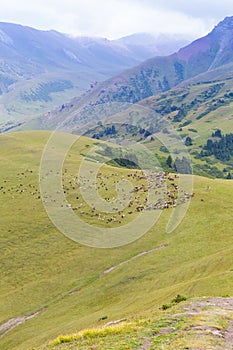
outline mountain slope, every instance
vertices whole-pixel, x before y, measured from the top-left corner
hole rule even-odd
[[[63,65],[63,72],[65,68],[67,73],[58,79],[50,77],[46,82],[37,81],[35,89],[31,90],[30,83],[24,86],[26,91],[22,91],[20,84],[18,94],[16,83],[12,93],[5,94],[2,98],[3,103],[9,106],[15,101],[21,101],[17,106],[17,111],[23,114],[27,105],[29,115],[31,105],[38,114],[43,111],[41,100],[47,100],[45,104],[48,108],[51,95],[53,99],[53,104],[64,98],[62,104],[56,103],[63,107],[49,114],[49,119],[44,118],[36,122],[36,127],[47,128],[53,128],[61,120],[71,113],[76,114],[75,110],[79,110],[87,105],[102,104],[110,101],[119,102],[135,103],[150,96],[167,91],[181,85],[202,81],[209,76],[217,78],[224,72],[229,75],[231,71],[232,57],[232,29],[233,18],[229,17],[218,24],[208,36],[197,40],[170,56],[153,58],[110,79],[98,85],[92,84],[87,93],[79,98],[74,98],[71,103],[64,103],[75,95],[76,88],[81,88],[83,76],[90,81],[92,68],[96,69],[99,74],[105,74],[100,63],[101,59],[111,62],[113,57],[117,58],[118,69],[120,64],[125,64],[126,57],[129,64],[129,58],[135,57],[135,39],[141,46],[139,34],[136,38],[124,38],[116,44],[99,39],[81,38],[76,40],[78,47],[77,51],[69,49],[71,39],[66,37],[66,44],[61,51],[60,44],[61,34],[54,32],[50,32],[46,34],[55,37],[52,52],[47,54],[42,51],[47,58],[47,64],[54,61],[54,50],[60,54],[60,60],[54,64],[54,69],[59,70]],[[81,65],[82,73],[67,72],[67,62],[69,62],[69,69],[76,65]],[[92,67],[85,66],[86,62],[92,62]],[[47,72],[41,75],[46,80]],[[8,111],[14,111],[14,104]],[[150,46],[152,38],[147,38]],[[95,61],[89,59],[95,55]],[[80,46],[86,49],[80,51]],[[89,60],[85,60],[88,54]],[[113,73],[115,67],[111,67]]]
[[[138,129],[135,135],[135,129],[126,136],[147,142],[150,138],[144,139],[140,133],[140,129],[146,129],[152,137],[158,130],[158,119],[164,119],[177,133],[184,142],[187,137],[192,138],[192,143],[189,147],[194,168],[194,172],[198,175],[224,177],[231,176],[233,170],[231,161],[218,161],[213,157],[200,157],[200,151],[214,132],[220,128],[225,135],[232,129],[233,91],[233,64],[232,60],[233,54],[232,36],[233,30],[233,18],[231,17],[219,23],[209,35],[196,41],[174,54],[167,57],[157,57],[146,62],[100,84],[79,98],[75,98],[69,103],[37,120],[39,127],[52,129],[61,125],[64,129],[77,133],[82,133],[84,128],[84,134],[90,136],[99,136],[108,123],[121,122],[125,124],[133,124]],[[152,141],[147,145],[164,159],[167,155],[159,151],[160,145]],[[125,137],[125,126],[121,131],[117,130],[115,137]],[[34,128],[33,123],[27,125],[27,128]]]
[[[231,77],[232,67],[233,47],[232,43],[233,25],[233,17],[229,17],[217,25],[210,34],[202,38],[179,50],[178,52],[166,57],[157,57],[150,59],[136,67],[128,70],[119,75],[104,82],[98,86],[90,93],[85,95],[80,99],[72,99],[72,110],[69,103],[67,106],[68,110],[68,114],[72,112],[75,116],[75,109],[79,110],[82,106],[112,102],[119,102],[136,103],[148,97],[167,91],[180,85],[187,85],[192,83],[192,78],[196,83],[202,81],[208,76],[215,76],[215,79],[221,75],[223,71]],[[54,120],[59,118],[55,111]],[[61,111],[65,117],[66,110]],[[46,127],[46,118],[43,119]]]
[[[95,43],[99,48],[99,54],[75,40],[55,31],[39,31],[32,28],[6,23],[0,23],[0,32],[1,68],[0,83],[2,114],[4,113],[7,117],[13,116],[30,117],[34,114],[40,114],[44,110],[61,103],[62,101],[79,94],[87,89],[91,82],[102,80],[123,69],[131,65],[136,64],[137,60],[128,56],[124,50],[116,50],[102,41]]]
[[[84,133],[87,136],[101,139],[110,140],[129,139],[143,143],[147,147],[165,164],[169,151],[174,159],[178,156],[178,151],[174,153],[174,148],[167,149],[166,144],[159,141],[161,134],[165,132],[171,138],[176,137],[180,137],[180,142],[186,145],[186,150],[190,154],[194,173],[200,175],[226,178],[233,175],[232,156],[215,155],[205,155],[205,148],[208,141],[215,142],[224,142],[223,136],[232,133],[233,123],[233,75],[222,73],[222,69],[218,72],[220,80],[216,80],[216,75],[213,76],[211,71],[202,76],[203,82],[195,83],[172,89],[166,92],[145,99],[134,105],[130,106],[124,110],[118,106],[119,111],[117,114],[112,107],[112,116],[106,117],[103,112],[104,108],[97,107],[87,109],[88,113],[80,112],[80,119],[77,120],[77,124],[81,122],[86,115],[93,118],[99,112],[99,116],[102,124],[97,120],[92,123],[92,127]],[[222,138],[213,136],[217,130],[221,130]],[[107,130],[113,125],[115,125],[115,131],[113,135]],[[73,132],[79,133],[80,128],[75,129],[75,122],[73,125]],[[228,146],[228,153],[231,149],[230,143]],[[105,108],[107,113],[108,103]],[[205,81],[204,77],[210,79]],[[188,138],[189,143],[185,143]]]
[[[48,346],[42,349],[63,350],[74,349],[75,346],[81,350],[93,349],[93,345],[96,350],[121,349],[135,350],[144,349],[160,349],[169,350],[174,349],[178,350],[185,349],[200,349],[204,350],[213,349],[230,349],[232,344],[233,328],[233,298],[222,297],[214,298],[202,298],[198,299],[194,298],[188,301],[184,302],[185,297],[179,295],[173,298],[173,303],[169,305],[163,304],[164,311],[160,310],[150,315],[150,318],[130,319],[124,319],[107,322],[105,326],[88,329],[85,329],[75,334],[63,335],[59,336],[56,340],[50,342]]]
[[[160,56],[166,56],[173,53],[177,51],[182,47],[186,46],[192,40],[178,34],[165,34],[155,35],[144,33],[138,33],[134,34],[116,40],[116,42],[125,45],[132,51],[133,51],[136,57],[140,57],[145,60],[151,57]]]
[[[124,75],[120,75],[118,79],[123,81],[115,85],[119,87],[117,93],[112,95],[121,98],[120,92],[125,84],[132,96],[127,96],[127,92],[123,98],[128,100],[128,102],[136,102],[146,97],[151,94],[155,94],[173,87],[188,79],[198,75],[215,69],[232,62],[233,44],[232,34],[233,32],[233,17],[227,17],[221,22],[205,37],[199,39],[175,53],[167,57],[155,58],[149,60],[135,68],[129,71]],[[141,91],[136,90],[136,82],[140,85]]]
[[[1,121],[4,116],[7,121],[10,117],[17,117],[26,118],[41,114],[52,107],[63,103],[73,97],[78,95],[86,90],[90,84],[96,81],[101,81],[127,68],[135,65],[158,52],[156,45],[156,38],[151,39],[149,48],[145,42],[136,47],[120,41],[111,41],[106,39],[82,37],[73,38],[53,30],[47,31],[40,31],[26,26],[0,22],[0,60],[1,64],[0,75],[0,87]],[[171,47],[179,48],[185,41],[181,40]],[[167,48],[162,51],[167,53],[171,44],[167,43]]]

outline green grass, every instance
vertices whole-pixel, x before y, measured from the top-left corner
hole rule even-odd
[[[174,137],[174,128],[181,139],[185,140],[186,136],[191,136],[193,145],[187,148],[191,155],[191,159],[194,166],[194,173],[198,175],[210,177],[212,172],[213,177],[227,177],[223,170],[227,165],[233,173],[232,160],[228,162],[221,162],[213,157],[204,157],[198,160],[195,156],[193,152],[200,153],[201,149],[206,143],[211,136],[213,131],[217,129],[221,129],[223,134],[229,133],[232,128],[233,120],[232,80],[220,75],[218,82],[213,79],[208,83],[198,83],[181,88],[175,88],[163,93],[147,98],[132,106],[127,110],[113,116],[108,119],[108,124],[111,125],[115,120],[117,133],[111,136],[105,134],[101,139],[116,138],[129,139],[142,142],[151,150],[156,154],[164,165],[167,155],[160,150],[161,144],[158,140],[156,133],[158,126],[156,122],[157,117],[160,116],[160,132],[166,127],[171,133],[171,138]],[[174,122],[175,115],[183,108],[187,111],[180,122]],[[153,133],[153,139],[146,138],[138,131],[142,128]],[[87,135],[91,136],[105,129],[106,125],[88,131]],[[90,111],[89,117],[95,118],[96,111]],[[213,171],[215,166],[219,173]],[[197,119],[200,115],[204,115],[201,119]],[[98,111],[99,116],[104,112]],[[116,124],[122,121],[122,125]],[[131,129],[127,126],[131,124]],[[218,101],[224,101],[222,104]],[[209,162],[212,162],[211,167]]]
[[[25,79],[17,81],[14,85],[14,89],[4,94],[0,97],[1,107],[1,112],[0,123],[3,124],[9,120],[26,122],[26,126],[27,130],[30,126],[37,127],[34,125],[39,123],[39,130],[42,126],[40,121],[32,119],[40,117],[39,118],[50,110],[56,109],[63,104],[68,102],[73,98],[79,96],[89,88],[89,83],[96,80],[100,81],[107,78],[109,74],[99,73],[95,70],[83,68],[82,72],[75,72],[64,70],[43,73],[36,76],[33,74],[31,79]],[[30,95],[34,91],[40,90],[40,85],[46,85],[59,80],[68,80],[72,83],[73,87],[69,89],[65,89],[62,91],[51,92],[50,95],[51,100],[45,101],[43,98],[43,94],[38,95],[38,100],[33,101],[31,100],[27,101],[22,97],[25,95]]]
[[[232,315],[232,299],[227,299],[221,298],[213,299],[201,298],[186,302],[174,307],[168,311],[158,311],[146,319],[133,319],[114,325],[84,330],[74,334],[60,336],[43,348],[48,350],[89,349],[117,349],[163,349],[210,349],[225,348],[229,345],[227,336],[233,320]],[[231,304],[231,309],[225,305],[229,300]]]
[[[192,138],[193,143],[192,147],[188,147],[191,157],[195,174],[207,176],[211,176],[211,171],[207,171],[210,166],[208,161],[212,161],[211,168],[215,167],[222,172],[221,176],[224,177],[227,175],[223,173],[223,169],[227,166],[233,170],[231,162],[221,162],[213,157],[198,159],[194,156],[194,152],[200,152],[202,147],[206,144],[207,139],[211,137],[213,131],[217,129],[221,129],[223,134],[229,133],[232,129],[233,117],[233,104],[231,99],[225,98],[225,94],[229,94],[232,90],[232,80],[229,80],[224,77],[219,77],[219,81],[206,84],[201,83],[188,86],[184,88],[176,89],[169,91],[162,95],[153,96],[139,103],[144,106],[156,111],[161,105],[166,105],[169,103],[178,107],[179,109],[184,103],[187,107],[188,105],[187,116],[180,122],[173,123],[173,119],[177,111],[163,114],[165,120],[176,129],[181,138],[188,135]],[[147,147],[156,153],[160,157],[166,157],[166,153],[161,153],[159,149],[161,145],[156,138],[156,133],[155,136],[155,140],[147,143]],[[202,119],[195,119],[202,113],[208,110],[209,106],[214,104],[213,98],[217,101],[224,98],[225,102],[223,105],[219,105],[217,109],[207,113]],[[208,90],[208,89],[217,84],[222,84],[221,88],[214,97],[203,97]],[[192,122],[184,127],[181,125],[188,120]],[[150,121],[148,117],[145,122],[150,126]],[[195,165],[200,165],[204,166],[202,170]],[[199,101],[192,105],[191,102]],[[215,176],[213,169],[212,173],[215,178]],[[194,132],[190,129],[197,130]]]
[[[0,225],[1,255],[0,310],[0,325],[15,317],[24,316],[45,308],[43,312],[15,328],[0,340],[0,349],[21,350],[39,348],[62,334],[78,333],[82,329],[100,326],[109,321],[136,316],[146,319],[156,312],[162,305],[169,303],[178,294],[188,296],[214,296],[231,294],[233,286],[232,243],[232,181],[216,180],[199,177],[195,177],[194,196],[187,214],[180,226],[171,234],[166,234],[166,226],[171,210],[165,210],[156,225],[140,239],[126,246],[110,249],[99,249],[83,246],[68,239],[54,227],[48,218],[37,191],[40,159],[44,146],[50,133],[40,131],[9,134],[1,136],[0,141],[1,180],[0,185],[6,189],[5,193],[0,192],[1,210]],[[95,141],[83,137],[72,150],[66,161],[66,165],[71,173],[82,158],[80,154],[87,151],[87,144],[92,145]],[[102,276],[103,271],[124,261],[144,251],[160,246],[167,243],[167,247],[139,257]],[[114,167],[106,167],[105,174],[112,173]],[[16,192],[20,185],[25,191],[21,193]],[[127,170],[116,168],[117,172],[127,173]],[[126,345],[122,339],[122,349],[127,349]],[[136,336],[135,347],[140,345]],[[206,191],[207,185],[211,187],[210,191]],[[28,185],[36,186],[31,190]],[[106,317],[104,321],[97,321]]]

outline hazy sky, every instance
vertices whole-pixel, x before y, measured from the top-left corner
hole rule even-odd
[[[225,17],[233,15],[233,0],[223,0],[219,1],[209,0],[35,0],[0,0],[0,21],[17,23],[34,27],[40,29],[54,29],[66,33],[77,35],[100,36],[110,38],[116,38],[137,32],[166,33],[181,33],[195,37],[203,35],[210,31],[214,25]]]

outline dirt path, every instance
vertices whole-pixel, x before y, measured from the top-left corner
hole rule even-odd
[[[106,270],[102,273],[101,272],[100,277],[104,276],[104,275],[108,274],[118,268],[140,257],[147,254],[160,250],[168,246],[168,244],[163,244],[159,246],[149,250],[145,251],[142,252],[133,257],[118,264]]]
[[[35,317],[44,311],[46,309],[42,309],[30,315],[18,317],[13,318],[9,320],[5,323],[1,325],[0,326],[0,339],[4,337],[5,335],[16,327],[30,319],[34,318]]]

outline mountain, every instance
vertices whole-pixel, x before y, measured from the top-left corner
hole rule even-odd
[[[213,75],[216,79],[223,74],[224,70],[230,76],[232,71],[229,65],[233,63],[233,17],[227,17],[221,22],[206,36],[195,41],[171,55],[164,57],[156,57],[148,60],[133,68],[126,70],[121,74],[109,79],[98,86],[89,94],[85,94],[81,99],[83,105],[86,97],[86,104],[93,103],[105,103],[110,101],[121,102],[135,103],[150,96],[165,92],[182,84],[187,86],[194,78],[196,83]],[[80,108],[80,100],[75,98],[72,102],[74,114],[75,112],[75,107]]]
[[[116,41],[125,45],[138,56],[145,60],[148,58],[156,56],[166,56],[175,52],[186,45],[191,42],[188,38],[178,34],[164,34],[154,35],[146,33],[137,33],[121,38]]]
[[[191,40],[186,37],[175,34],[165,34],[155,35],[147,33],[136,33],[131,35],[123,37],[119,39],[114,40],[110,40],[102,38],[80,37],[75,38],[76,42],[90,50],[98,57],[99,54],[107,56],[102,58],[107,61],[108,51],[112,50],[113,55],[112,59],[114,62],[117,58],[117,54],[121,53],[130,58],[141,62],[149,58],[156,56],[165,56],[173,53],[189,43]]]
[[[163,130],[174,128],[181,139],[192,138],[192,143],[189,147],[194,172],[199,175],[220,177],[233,176],[232,158],[217,160],[212,156],[208,157],[201,157],[200,150],[204,150],[207,141],[216,130],[220,129],[225,136],[232,129],[233,93],[233,16],[219,23],[210,34],[194,42],[170,56],[153,58],[110,79],[98,85],[82,96],[74,99],[53,111],[51,111],[42,117],[18,128],[35,128],[52,129],[62,124],[64,129],[77,133],[83,133],[88,136],[107,139],[111,136],[105,132],[108,123],[120,122],[123,126],[120,130],[117,126],[116,133],[110,137],[130,137],[137,141],[147,142],[148,138],[144,138],[140,130],[147,129],[146,136],[158,133],[158,124]],[[153,141],[149,145],[165,164],[166,153],[160,152],[157,143]],[[126,124],[133,124],[137,127],[127,134],[126,129]],[[161,125],[161,120],[165,121]]]
[[[67,103],[64,108],[51,112],[41,120],[45,127],[53,127],[55,124],[68,116],[73,115],[77,123],[79,119],[78,115],[82,107],[91,106],[113,102],[134,104],[144,99],[154,95],[160,94],[180,86],[187,86],[193,84],[197,84],[201,82],[227,79],[232,76],[233,54],[233,46],[232,42],[233,32],[233,17],[228,17],[218,24],[208,35],[193,42],[189,45],[181,49],[177,53],[164,57],[156,57],[148,60],[133,68],[127,70],[122,73],[99,84],[90,91],[79,98],[72,99],[71,103]]]
[[[127,91],[123,98],[131,102],[136,102],[150,95],[168,90],[173,87],[178,85],[182,82],[206,72],[212,71],[222,66],[233,62],[233,17],[227,17],[214,28],[208,35],[193,42],[189,45],[181,49],[177,52],[167,57],[157,57],[149,60],[119,76],[117,80],[123,80],[119,83],[114,84],[118,87],[115,95],[120,98],[120,93],[124,86],[127,86],[127,90],[130,90],[130,97],[127,96]],[[140,91],[134,86],[138,83],[140,87]]]
[[[101,38],[71,37],[53,30],[47,31],[42,31],[16,24],[0,22],[0,60],[1,64],[0,77],[0,99],[1,117],[0,121],[4,119],[8,121],[12,118],[26,118],[41,114],[45,111],[83,93],[89,86],[97,81],[102,81],[116,74],[129,67],[134,66],[145,59],[159,53],[156,44],[156,38],[150,41],[150,45],[146,43],[141,43],[136,48],[121,40],[113,41]],[[182,41],[177,42],[176,48],[181,47]],[[169,50],[169,42],[166,49]]]

